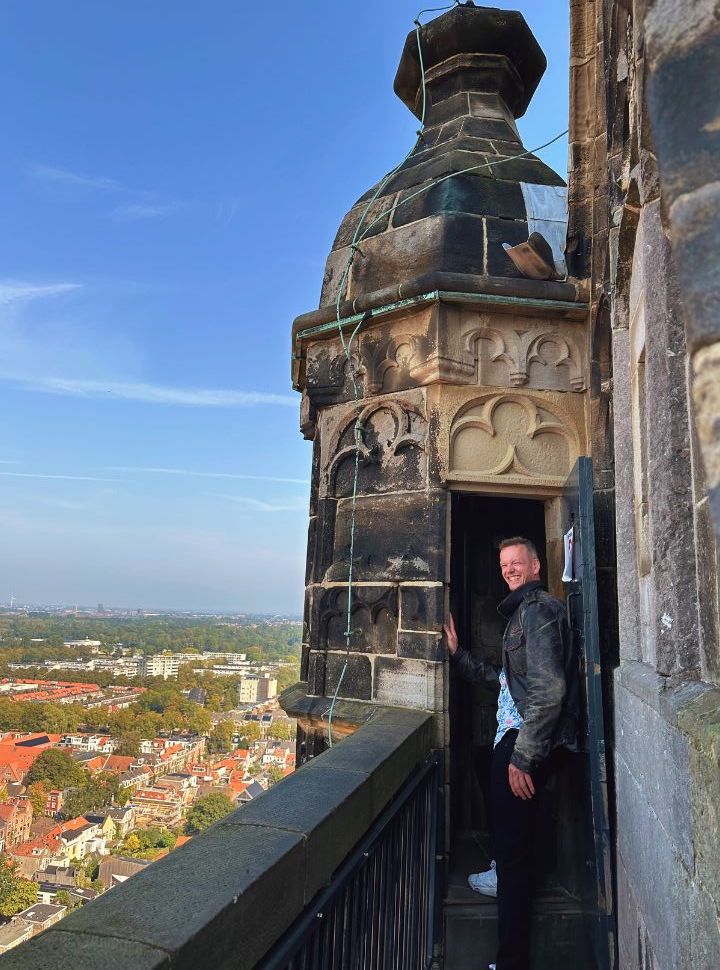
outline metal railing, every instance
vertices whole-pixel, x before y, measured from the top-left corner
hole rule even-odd
[[[329,885],[320,892],[256,970],[427,970],[431,965],[440,922],[437,906],[442,897],[437,885],[436,851],[439,841],[441,771],[438,756],[433,756],[417,771],[334,875]]]

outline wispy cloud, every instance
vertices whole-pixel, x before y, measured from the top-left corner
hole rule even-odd
[[[306,511],[308,503],[307,498],[299,496],[278,503],[268,502],[245,496],[223,495],[218,496],[239,506],[241,511],[256,513],[276,513]]]
[[[294,396],[262,392],[221,389],[181,388],[142,383],[85,380],[55,377],[20,380],[17,384],[26,389],[66,396],[111,400],[129,400],[152,404],[204,407],[221,407],[230,408],[268,405],[297,406],[297,400]]]
[[[271,476],[201,471],[185,469],[138,466],[107,466],[106,471],[122,473],[145,473],[178,476],[196,477],[216,479],[226,479],[309,485],[309,480],[293,478]]]
[[[18,465],[23,463],[17,460],[0,460],[0,464],[3,465]]]
[[[50,183],[98,191],[125,191],[124,186],[116,180],[108,177],[90,175],[73,172],[63,168],[34,163],[30,168],[30,172],[36,179]]]
[[[74,283],[40,284],[7,279],[0,281],[0,305],[7,306],[22,301],[28,301],[40,298],[55,296],[82,289],[82,284]]]
[[[102,482],[117,482],[117,479],[99,477],[56,474],[32,473],[27,473],[4,471],[0,471],[0,476],[16,478],[65,481]]]
[[[110,211],[109,215],[118,222],[133,222],[156,219],[163,219],[177,212],[180,207],[179,203],[130,203],[119,206]]]

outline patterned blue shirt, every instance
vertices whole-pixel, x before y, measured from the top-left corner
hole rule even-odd
[[[499,673],[500,689],[497,714],[498,729],[494,741],[494,747],[498,744],[507,731],[513,729],[520,729],[523,724],[523,720],[516,707],[509,690],[504,669]]]

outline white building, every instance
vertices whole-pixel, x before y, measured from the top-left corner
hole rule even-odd
[[[251,676],[242,678],[238,687],[238,694],[240,703],[256,704],[271,699],[277,695],[277,680],[268,674],[258,676]]]

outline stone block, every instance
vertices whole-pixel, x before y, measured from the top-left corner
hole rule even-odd
[[[616,735],[616,751],[632,772],[634,785],[638,788],[649,809],[667,833],[674,833],[675,850],[687,866],[692,866],[693,851],[692,838],[686,822],[690,815],[689,757],[687,739],[657,711],[624,687],[616,689],[615,703]]]
[[[308,691],[311,695],[318,696],[324,696],[325,690],[326,656],[323,651],[310,650],[308,657],[308,672],[307,677],[308,687]]]
[[[384,496],[357,497],[355,512],[354,577],[356,581],[443,580],[445,575],[447,498],[445,492],[417,493],[400,493]],[[334,561],[327,573],[327,580],[338,581],[346,580],[348,575],[351,531],[351,501],[346,499],[339,502],[335,534]]]
[[[461,115],[465,115],[469,113],[468,93],[462,92],[440,101],[431,93],[426,109],[426,125],[434,127]]]
[[[383,232],[387,229],[389,220],[389,211],[392,207],[392,197],[382,195],[368,206],[368,201],[362,201],[354,206],[343,220],[334,241],[332,249],[337,250],[348,246],[356,239],[366,234],[368,238]]]
[[[318,501],[318,515],[311,519],[308,536],[308,546],[306,572],[306,584],[321,582],[332,561],[336,512],[337,504],[334,498],[323,498]]]
[[[678,914],[681,902],[681,892],[678,884],[680,867],[665,829],[659,824],[635,782],[632,773],[623,758],[618,755],[616,762],[617,799],[622,808],[622,823],[618,832],[618,854],[637,897],[639,909],[644,913],[647,929],[656,953],[663,953],[665,962],[663,970],[683,966],[683,962],[679,959]],[[660,877],[662,881],[662,892],[657,888]]]
[[[350,649],[354,652],[369,653],[393,653],[396,647],[398,619],[397,586],[354,586],[352,593]],[[337,651],[346,649],[348,590],[346,586],[328,588],[316,587],[313,603],[313,616],[310,642],[313,649]]]
[[[496,121],[507,123],[517,135],[517,129],[514,118],[504,102],[497,94],[489,92],[469,92],[468,97],[471,117],[483,119],[492,119]]]
[[[558,186],[564,186],[565,182],[560,176],[534,156],[530,155],[501,162],[496,162],[490,165],[490,170],[494,179],[518,182],[522,181],[536,184]],[[488,161],[493,162],[493,157],[489,156]],[[499,139],[503,135],[497,135]]]
[[[294,826],[281,831],[267,817],[255,825],[245,812],[252,804],[241,809],[183,847],[139,873],[125,883],[69,916],[68,930],[145,944],[172,954],[172,966],[182,970],[206,966],[249,970],[299,913],[305,901],[303,879],[297,877],[305,871],[306,846],[303,834]],[[233,824],[241,816],[245,823]]]
[[[367,655],[336,653],[327,653],[325,664],[325,696],[332,697],[338,689],[338,697],[348,698],[360,700],[370,700],[372,696],[372,662]]]
[[[269,833],[271,843],[275,832],[301,840],[305,846],[305,879],[299,878],[303,870],[298,865],[292,877],[294,886],[284,888],[278,879],[268,886],[267,909],[282,911],[286,904],[285,895],[294,903],[298,892],[307,903],[328,880],[346,856],[368,829],[373,821],[372,788],[368,774],[350,768],[336,769],[323,758],[310,760],[303,768],[284,780],[282,791],[270,792],[248,803],[216,826],[223,834],[235,836],[257,829]],[[254,907],[255,920],[244,929],[247,934],[256,933],[273,941],[272,924],[266,929],[257,926],[257,916],[267,911],[261,906]],[[256,944],[252,947],[255,952],[262,947]],[[271,887],[276,899],[272,899]]]
[[[472,174],[457,176],[439,183],[427,183],[433,187],[407,202],[403,201],[416,192],[418,187],[400,193],[397,207],[393,215],[393,226],[404,225],[440,212],[463,212],[484,216],[490,212],[502,218],[526,220],[526,211],[522,192],[518,184],[487,178],[479,179]]]
[[[442,710],[442,676],[443,664],[415,659],[384,657],[376,657],[375,664],[374,698],[377,702],[424,710],[437,711]]]
[[[445,589],[444,585],[434,586],[401,585],[399,590],[400,602],[400,629],[408,631],[431,631],[440,632],[445,618]]]
[[[717,32],[709,32],[695,44],[678,50],[677,56],[666,58],[650,75],[647,86],[649,110],[652,122],[652,130],[663,186],[663,193],[671,205],[681,194],[695,191],[707,183],[711,173],[720,171],[720,132],[717,125],[717,101],[708,96],[707,79],[720,76],[720,45]]]
[[[487,244],[485,273],[490,276],[521,277],[522,275],[512,262],[503,247],[503,242],[513,246],[527,241],[529,234],[527,222],[495,218],[487,218],[485,221],[487,229]]]
[[[446,651],[440,634],[434,633],[412,632],[400,631],[397,640],[397,651],[398,657],[433,661],[438,662],[445,659]]]
[[[423,712],[402,710],[385,710],[376,708],[373,717],[358,731],[343,740],[342,744],[332,747],[332,765],[334,769],[367,774],[371,783],[373,815],[379,814],[413,771],[423,763],[430,752],[432,724],[431,717]]]
[[[425,218],[366,241],[363,245],[364,258],[355,259],[350,276],[349,299],[392,285],[407,277],[408,266],[412,266],[414,275],[444,271],[460,273],[478,274],[482,272],[482,258],[484,243],[484,228],[481,218],[460,213],[442,213]],[[421,174],[424,165],[410,171],[417,171],[423,181],[432,175]],[[409,184],[417,184],[414,178]],[[479,156],[477,162],[484,161]]]

